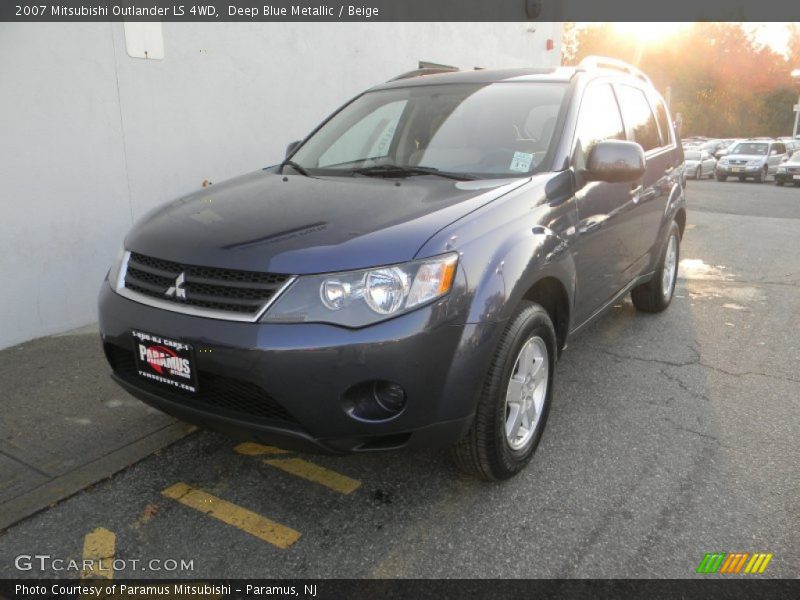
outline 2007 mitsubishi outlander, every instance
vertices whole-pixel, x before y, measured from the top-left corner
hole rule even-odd
[[[99,295],[101,338],[115,380],[133,395],[183,420],[285,448],[340,453],[451,445],[457,465],[476,476],[497,480],[511,477],[527,464],[540,441],[551,404],[556,360],[569,338],[629,291],[638,310],[662,312],[672,299],[686,214],[682,181],[683,157],[666,105],[646,76],[633,67],[607,59],[589,58],[576,68],[505,70],[410,74],[369,90],[345,105],[290,151],[284,163],[198,191],[149,213],[134,226]]]

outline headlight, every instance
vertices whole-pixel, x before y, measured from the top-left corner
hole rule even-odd
[[[123,266],[126,265],[130,253],[125,250],[124,246],[119,249],[114,262],[108,272],[107,279],[112,288],[116,290],[122,288],[124,282],[122,278],[124,275],[123,270]]]
[[[362,327],[409,311],[440,298],[450,291],[454,282],[458,256],[453,252],[439,257],[390,266],[349,272],[299,277],[267,311],[262,321],[287,323],[308,322],[323,322],[352,327]]]

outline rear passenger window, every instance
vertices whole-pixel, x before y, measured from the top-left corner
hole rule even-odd
[[[784,145],[779,143],[777,143],[773,145],[773,150],[777,151],[777,154],[784,154],[786,151]]]
[[[671,129],[669,123],[669,119],[667,110],[663,102],[659,100],[655,103],[656,109],[656,116],[660,132],[661,132],[661,146],[669,146],[673,143],[672,140]]]
[[[576,160],[578,168],[584,168],[588,154],[594,145],[601,141],[612,139],[625,140],[624,129],[618,106],[613,90],[609,84],[595,84],[588,87],[582,99],[576,133]]]
[[[658,127],[643,90],[625,85],[619,85],[617,88],[621,110],[624,117],[628,139],[639,143],[645,151],[659,147],[660,143]]]

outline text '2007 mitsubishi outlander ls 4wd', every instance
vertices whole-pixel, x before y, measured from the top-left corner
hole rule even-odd
[[[489,480],[511,477],[526,465],[540,440],[552,399],[555,362],[570,336],[629,291],[638,310],[660,312],[670,304],[675,284],[680,242],[686,219],[682,181],[683,157],[664,102],[644,74],[622,63],[593,57],[576,68],[476,71],[404,76],[363,93],[341,108],[291,151],[284,163],[198,191],[149,213],[132,228],[99,296],[101,339],[116,381],[136,397],[184,420],[284,448],[340,453],[450,445],[459,467]]]

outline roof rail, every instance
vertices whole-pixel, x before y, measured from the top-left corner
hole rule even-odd
[[[455,72],[459,70],[457,67],[425,67],[406,72],[389,80],[389,82],[422,76],[442,73]]]
[[[648,84],[652,85],[651,79],[639,69],[634,66],[617,59],[599,56],[586,56],[579,64],[577,68],[580,70],[585,70],[601,68],[607,68],[619,70],[625,72],[642,80]]]

